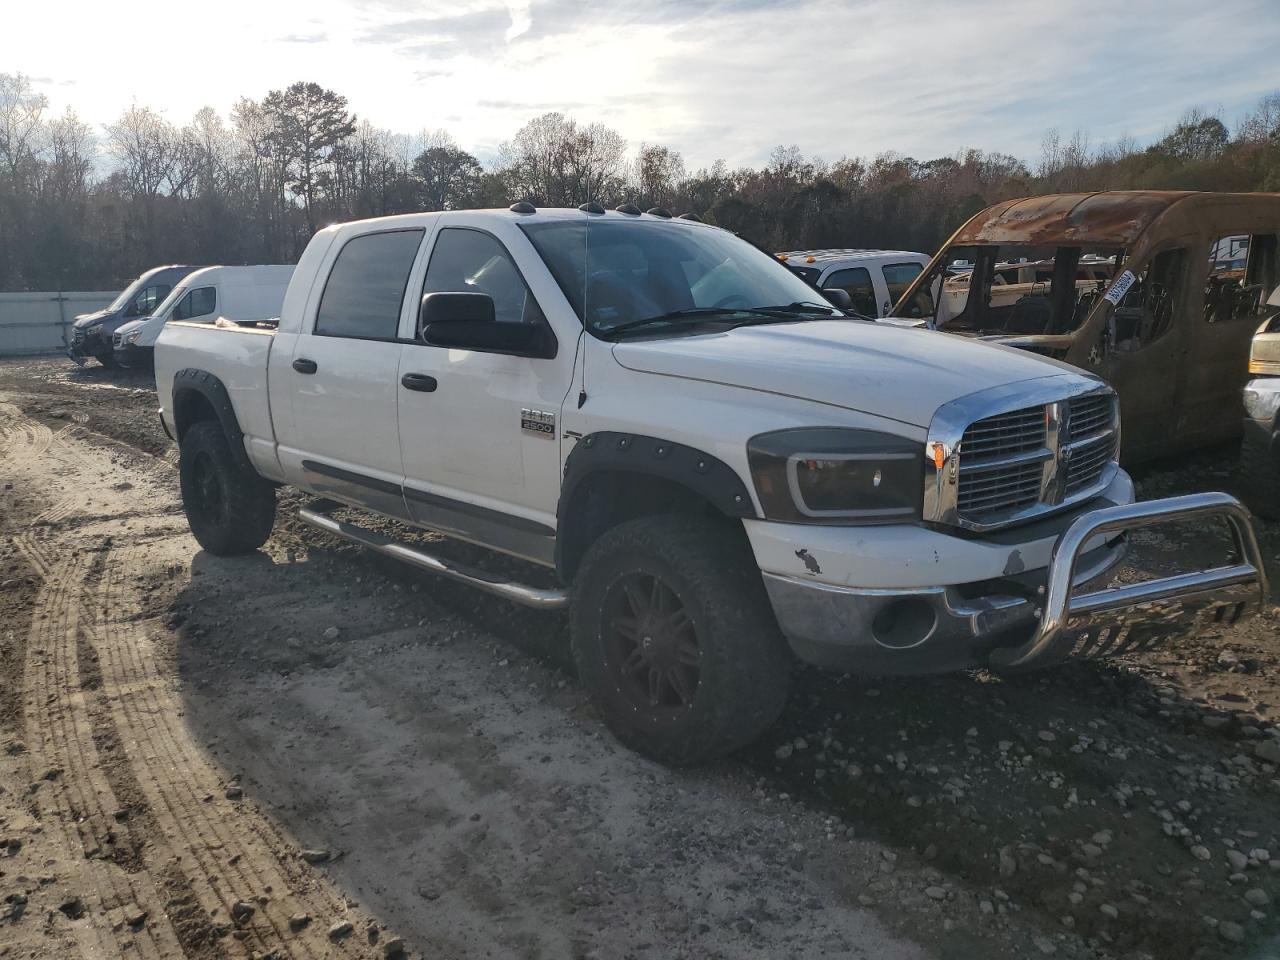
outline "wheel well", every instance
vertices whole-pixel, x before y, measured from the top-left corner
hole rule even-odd
[[[611,470],[599,470],[583,478],[573,490],[568,502],[562,503],[556,549],[556,569],[565,583],[572,581],[584,554],[601,535],[619,524],[646,516],[684,513],[696,516],[722,518],[728,523],[733,521],[705,497],[683,483],[655,475]]]
[[[202,393],[194,389],[186,389],[175,392],[174,399],[174,417],[176,437],[179,442],[188,429],[197,422],[207,420],[220,421],[219,416],[212,402]]]

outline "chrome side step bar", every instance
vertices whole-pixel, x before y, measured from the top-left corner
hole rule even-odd
[[[311,526],[434,574],[469,585],[493,595],[536,609],[555,609],[567,606],[568,596],[566,590],[541,588],[501,579],[489,573],[430,554],[374,531],[333,518],[313,509],[303,508],[298,511],[299,519]]]

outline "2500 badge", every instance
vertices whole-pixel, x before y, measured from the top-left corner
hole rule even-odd
[[[524,408],[521,412],[521,430],[549,438],[555,437],[555,417],[554,413]]]

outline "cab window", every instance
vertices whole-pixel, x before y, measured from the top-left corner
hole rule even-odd
[[[542,323],[543,315],[512,258],[503,245],[490,234],[468,228],[446,228],[441,231],[432,251],[422,293],[451,292],[467,292],[488,294],[494,301],[494,318],[501,323]]]
[[[1204,320],[1208,323],[1218,323],[1236,320],[1261,320],[1265,314],[1266,303],[1280,279],[1277,275],[1277,236],[1273,234],[1252,235],[1232,234],[1217,238],[1210,243],[1208,253],[1209,262],[1204,295]]]
[[[214,312],[216,308],[216,288],[212,286],[191,289],[178,303],[174,309],[173,320],[186,320],[204,317]]]
[[[852,301],[853,312],[869,317],[877,317],[878,313],[875,294],[870,273],[867,269],[858,267],[836,270],[821,283],[824,289],[838,288],[847,291]]]
[[[922,271],[922,266],[918,263],[899,263],[895,264],[885,264],[882,268],[891,303],[896,303],[906,291],[910,285]]]
[[[329,274],[317,313],[314,333],[321,336],[387,340],[396,338],[408,277],[424,234],[422,229],[373,233],[354,237],[343,246]]]
[[[149,316],[171,291],[172,284],[153,284],[140,291],[128,308],[126,315],[132,317]]]
[[[1117,352],[1135,352],[1161,339],[1172,329],[1177,312],[1188,260],[1188,252],[1184,247],[1159,252],[1138,273],[1134,282],[1113,310],[1110,323],[1112,338]]]

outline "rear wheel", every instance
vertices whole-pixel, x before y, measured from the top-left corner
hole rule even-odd
[[[741,533],[722,522],[673,515],[636,519],[609,530],[587,551],[574,584],[572,624],[574,654],[580,676],[612,732],[629,747],[668,764],[689,764],[714,759],[754,740],[775,721],[786,701],[790,654],[773,618],[759,576]]]
[[[180,482],[184,508],[192,533],[203,548],[217,555],[233,555],[254,551],[267,540],[273,527],[275,512],[275,491],[273,486],[236,458],[219,423],[206,419],[193,425],[183,435],[180,446]]]

